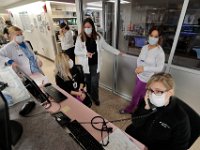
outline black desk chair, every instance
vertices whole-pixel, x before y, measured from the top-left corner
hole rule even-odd
[[[89,94],[89,93],[86,92],[85,95],[86,93],[86,97],[84,101],[83,102],[84,104],[90,108],[92,106],[92,102],[91,97]],[[84,79],[84,74],[82,65],[75,65],[77,69],[78,69],[82,79],[83,77]]]
[[[185,111],[188,115],[190,121],[191,133],[191,137],[189,143],[189,147],[191,147],[191,146],[200,135],[200,117],[198,113],[196,112],[189,106],[184,102],[180,100],[177,100],[177,102]]]

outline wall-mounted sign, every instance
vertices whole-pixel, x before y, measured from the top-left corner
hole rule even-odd
[[[24,12],[19,12],[19,14],[22,25],[23,30],[26,31],[31,32],[32,27],[31,29],[31,23],[30,19],[28,15],[28,12],[26,11],[22,11]]]

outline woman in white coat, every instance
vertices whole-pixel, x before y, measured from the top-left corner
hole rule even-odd
[[[75,46],[75,53],[77,60],[77,64],[81,64],[83,66],[83,70],[85,75],[85,79],[87,87],[88,92],[95,103],[96,105],[100,105],[98,88],[99,86],[99,74],[101,69],[102,59],[102,50],[106,50],[118,56],[121,52],[118,50],[107,44],[104,39],[100,34],[96,32],[95,28],[94,23],[91,18],[87,18],[83,21],[82,30],[80,34],[77,38]]]
[[[13,26],[8,29],[10,38],[11,38],[11,41],[2,48],[0,50],[0,55],[1,61],[5,63],[6,64],[12,65],[12,66],[15,70],[17,66],[18,67],[28,75],[30,75],[33,73],[39,72],[42,73],[41,69],[39,68],[42,66],[42,62],[39,60],[37,58],[32,50],[31,46],[26,42],[24,41],[24,37],[21,29],[15,26]]]
[[[60,34],[59,38],[61,42],[62,51],[70,57],[70,59],[71,59],[75,62],[74,46],[74,42],[72,34],[72,32],[67,24],[63,23],[61,23],[60,26]]]

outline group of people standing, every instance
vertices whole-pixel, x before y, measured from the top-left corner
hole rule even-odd
[[[165,56],[164,52],[159,43],[161,34],[158,28],[154,27],[149,31],[148,44],[143,47],[137,61],[137,66],[135,70],[136,77],[136,81],[132,96],[132,100],[128,106],[120,110],[120,114],[133,113],[133,123],[126,130],[126,132],[146,145],[150,149],[175,149],[184,150],[188,148],[188,144],[190,137],[190,130],[189,119],[184,111],[179,106],[177,103],[177,98],[174,97],[174,89],[175,85],[172,77],[170,74],[160,73],[164,68]],[[68,26],[64,23],[60,25],[60,39],[63,52],[57,54],[55,58],[55,74],[56,84],[89,107],[91,106],[91,98],[96,105],[100,105],[99,94],[99,79],[102,62],[102,51],[106,50],[116,55],[122,55],[124,54],[120,51],[107,44],[102,36],[96,31],[94,23],[90,18],[86,18],[83,22],[81,32],[77,38],[74,46],[74,43],[72,33]],[[24,41],[24,37],[21,29],[15,26],[11,26],[8,30],[10,41],[7,45],[0,49],[0,61],[10,65],[14,68],[18,66],[26,73],[29,75],[36,72],[42,72],[41,69],[42,63],[33,52],[31,47],[28,43]],[[161,137],[160,133],[164,133]],[[155,112],[154,108],[157,108]]]
[[[100,105],[98,87],[99,89],[99,79],[102,62],[102,50],[106,50],[116,55],[123,54],[120,51],[107,44],[102,36],[96,31],[94,23],[90,18],[88,18],[83,21],[83,25],[80,33],[76,40],[75,48],[74,49],[74,53],[76,57],[76,64],[78,64],[82,66],[84,75],[84,81],[86,85],[87,89],[87,92],[96,105]],[[71,35],[71,31],[66,29],[66,25],[63,31],[63,26],[59,26],[61,27],[60,34],[61,32],[61,45],[71,45],[66,42],[71,40],[65,40],[73,37],[70,35],[69,37],[69,32]],[[74,63],[74,56],[71,55],[71,49],[69,49],[65,50],[63,46],[62,46],[64,53],[68,55],[70,59],[72,59]],[[65,70],[57,70],[57,72],[62,72]],[[79,91],[83,90],[79,89]],[[72,45],[72,40],[71,43]]]
[[[57,54],[55,62],[57,66],[62,65],[56,63],[61,63],[64,59],[68,60],[66,66],[58,67],[56,67],[56,82],[59,76],[63,81],[70,80],[66,75],[67,73],[71,78],[74,75],[70,75],[70,68],[76,67],[77,63],[82,66],[83,79],[82,81],[87,92],[96,105],[100,105],[99,94],[99,79],[102,63],[102,51],[106,50],[116,55],[122,55],[123,53],[106,43],[103,37],[96,31],[94,23],[91,18],[86,18],[83,22],[81,32],[76,39],[75,46],[74,43],[72,32],[67,24],[63,23],[60,24],[60,34],[59,38],[61,42],[62,51],[65,55]],[[137,108],[137,106],[141,98],[144,97],[146,83],[155,72],[161,72],[164,66],[165,56],[162,48],[159,44],[160,31],[156,28],[153,28],[150,30],[148,44],[143,47],[137,61],[137,68],[134,70],[137,75],[136,80],[136,84],[134,89],[131,103],[125,108],[120,110],[120,113],[130,113]],[[19,66],[28,74],[36,72],[42,72],[40,68],[42,66],[42,62],[35,56],[31,47],[28,43],[24,41],[24,37],[21,29],[15,26],[12,26],[8,28],[7,37],[9,33],[10,42],[6,45],[0,50],[0,57],[8,64],[15,66]],[[61,59],[62,58],[61,62],[56,59]],[[76,57],[76,63],[75,60],[75,55]],[[82,88],[78,90],[82,90]]]
[[[135,87],[132,94],[132,99],[129,105],[119,111],[122,114],[128,113],[133,114],[133,123],[127,127],[126,131],[127,133],[146,145],[150,149],[175,149],[186,150],[188,147],[190,136],[190,128],[189,119],[187,115],[178,104],[178,99],[174,95],[175,84],[171,75],[166,73],[162,73],[165,61],[165,54],[160,44],[161,38],[161,31],[156,27],[152,27],[149,32],[148,44],[142,47],[140,54],[137,60],[137,66],[135,70],[136,78]],[[65,63],[65,68],[61,68],[62,62],[59,62],[60,58],[56,58],[56,83],[62,88],[64,81],[71,82],[71,90],[66,90],[87,105],[88,105],[86,94],[87,91],[96,105],[100,105],[99,94],[98,90],[99,86],[99,79],[102,62],[102,50],[106,50],[116,55],[122,55],[123,53],[107,44],[102,36],[98,33],[97,33],[93,22],[89,17],[83,21],[81,32],[77,38],[74,50],[74,53],[76,57],[76,64],[82,66],[82,73],[80,71],[76,71],[74,62],[69,59],[74,59],[69,56],[61,54],[57,54],[68,59],[62,63]],[[59,83],[60,78],[66,80]],[[164,133],[164,135],[160,137],[159,133]],[[79,80],[74,78],[79,76]],[[84,88],[86,83],[87,90]],[[63,88],[67,88],[65,84]],[[173,115],[177,113],[177,117]],[[81,74],[84,74],[82,77]]]

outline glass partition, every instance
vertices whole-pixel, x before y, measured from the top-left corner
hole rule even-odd
[[[133,0],[135,1],[128,0],[124,0],[119,3],[121,3],[120,8],[120,22],[119,45],[119,49],[124,50],[128,53],[133,55],[138,56],[142,47],[146,44],[147,44],[148,36],[149,29],[154,26],[158,26],[160,29],[162,34],[161,39],[161,45],[163,48],[166,54],[166,62],[167,60],[169,55],[172,47],[173,41],[181,10],[183,4],[183,0],[175,0],[177,1],[171,0],[160,1],[156,0]]]
[[[83,19],[88,18],[86,17],[90,17],[94,22],[96,29],[99,33],[103,34],[104,30],[103,32],[103,22],[104,24],[103,19],[102,4],[102,0],[98,1],[100,0],[83,0]]]
[[[173,60],[173,62],[172,63],[176,65],[200,70],[200,4],[199,0],[190,0],[189,3],[181,30],[178,42]]]
[[[104,36],[105,39],[108,44],[113,45],[113,39],[114,41],[113,35],[114,31],[114,27],[115,3],[105,0],[99,0],[101,1],[95,0],[82,0],[83,4],[83,19],[87,18],[88,17],[92,18],[95,24],[97,32]],[[100,84],[107,88],[111,89],[113,88],[114,78],[113,79],[114,74],[114,70],[115,56],[112,54],[106,51],[103,51],[102,54],[102,59],[103,65],[101,69],[100,80]]]

